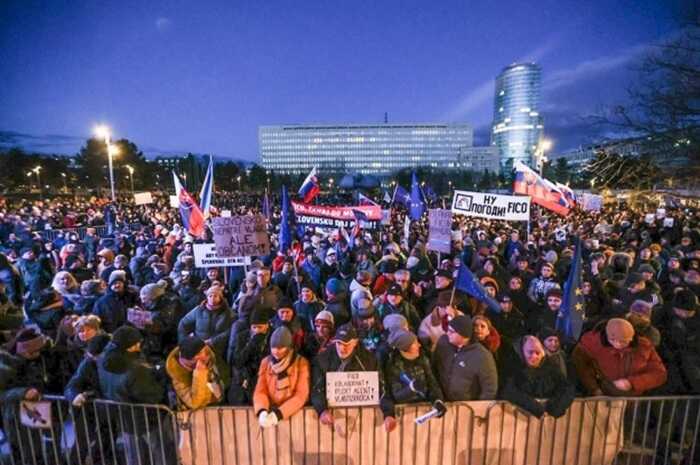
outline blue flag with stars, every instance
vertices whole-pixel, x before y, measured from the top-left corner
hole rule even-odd
[[[411,220],[416,221],[420,219],[425,210],[425,204],[419,183],[418,182],[415,172],[413,172],[412,175],[411,192],[409,214]]]
[[[402,205],[407,208],[410,206],[411,199],[410,195],[404,188],[397,184],[394,193],[391,203],[398,203]]]
[[[556,329],[562,332],[565,336],[574,341],[578,340],[581,334],[584,316],[584,296],[581,288],[582,274],[582,254],[581,240],[577,237],[575,244],[575,255],[563,291],[563,301],[556,322]]]
[[[456,289],[466,293],[475,298],[481,302],[486,303],[490,310],[495,313],[500,313],[501,311],[499,303],[492,297],[488,293],[480,282],[473,274],[469,268],[462,263],[459,270],[456,281],[455,286]]]
[[[279,240],[279,249],[286,254],[292,244],[292,237],[290,204],[287,189],[283,184],[281,196],[282,210],[280,225]]]

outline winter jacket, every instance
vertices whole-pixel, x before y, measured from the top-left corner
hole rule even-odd
[[[322,352],[315,358],[312,368],[312,380],[311,403],[316,411],[319,415],[328,408],[326,392],[326,374],[329,372],[354,372],[379,371],[380,369],[377,359],[359,343],[356,348],[347,360],[341,360],[333,346]],[[381,384],[382,380],[381,373],[379,377],[380,383],[380,390],[379,397],[382,393]]]
[[[294,303],[295,314],[302,320],[304,327],[307,332],[313,332],[315,329],[315,318],[318,313],[323,310],[325,304],[317,299],[309,303],[305,303],[299,300]]]
[[[379,322],[383,321],[384,317],[391,314],[400,314],[406,318],[412,331],[417,331],[421,323],[421,319],[416,309],[412,304],[405,300],[402,300],[398,306],[394,306],[387,302],[380,304],[376,309],[376,316]]]
[[[127,309],[136,305],[138,301],[138,295],[130,289],[126,289],[122,294],[118,294],[109,289],[106,293],[95,302],[92,313],[100,317],[102,322],[101,327],[106,331],[110,333],[114,332],[118,327],[124,325],[127,321]]]
[[[204,350],[209,353],[210,360],[214,361],[211,367],[202,369],[196,368],[191,371],[183,367],[178,360],[180,352],[179,346],[172,350],[166,360],[166,371],[170,379],[178,401],[178,410],[182,410],[203,408],[221,402],[226,393],[226,388],[230,378],[227,365],[221,357],[215,354],[213,350],[206,346]]]
[[[672,394],[700,394],[700,315],[696,314],[693,318],[684,319],[677,317],[673,312],[672,306],[669,302],[660,312],[654,324],[661,331],[661,343],[658,350],[668,370],[668,382],[664,389],[665,393]]]
[[[608,395],[626,395],[639,396],[649,390],[663,385],[667,378],[667,371],[652,344],[648,339],[636,335],[630,345],[622,350],[617,350],[608,342],[604,327],[585,333],[573,352],[572,358],[578,377],[590,395],[600,391]],[[623,393],[618,391],[612,386],[612,382],[619,379],[628,379],[632,386],[631,390]]]
[[[165,392],[164,385],[157,377],[154,369],[141,358],[139,353],[131,353],[120,350],[110,342],[103,353],[98,358],[96,364],[101,398],[118,402],[133,403],[158,404],[163,402]]]
[[[336,296],[331,300],[327,301],[324,309],[332,313],[334,317],[334,322],[336,328],[345,323],[350,321],[351,316],[346,303],[347,295],[343,292]]]
[[[422,353],[415,360],[409,360],[403,357],[398,350],[393,350],[384,358],[381,370],[384,377],[384,392],[380,400],[380,407],[386,416],[395,417],[395,405],[400,403],[431,402],[444,399],[442,390],[432,371],[428,357]],[[412,390],[409,381],[414,381]]]
[[[458,348],[449,342],[447,335],[443,335],[437,342],[435,350],[432,355],[432,364],[445,396],[445,400],[450,401],[488,400],[495,399],[498,388],[498,375],[495,361],[493,355],[480,343],[472,342],[461,348]]]
[[[310,369],[309,362],[302,356],[294,354],[294,358],[284,373],[278,375],[273,372],[271,365],[275,363],[274,359],[270,356],[266,357],[259,366],[258,378],[253,397],[253,404],[256,417],[263,410],[275,412],[280,420],[287,419],[303,408],[309,398],[310,390]],[[280,389],[277,387],[279,379],[289,378],[285,388]]]
[[[220,356],[224,355],[232,324],[235,319],[234,313],[229,307],[227,302],[223,301],[219,309],[215,310],[209,310],[205,301],[190,311],[179,321],[178,328],[178,341],[182,342],[188,335],[193,334],[203,340],[210,340],[210,345]]]
[[[522,339],[517,339],[512,345],[512,353],[507,357],[506,366],[501,373],[506,373],[501,394],[502,398],[540,418],[545,412],[557,418],[563,416],[575,398],[575,387],[561,372],[549,358],[545,357],[537,368],[528,366],[523,357],[522,350]],[[537,401],[542,398],[544,402]]]
[[[233,405],[251,405],[253,397],[253,393],[257,383],[257,377],[259,368],[263,359],[268,356],[270,351],[269,342],[271,332],[251,335],[250,330],[246,330],[239,334],[234,343],[229,346],[226,360],[231,369],[231,379],[228,402]]]
[[[17,268],[27,289],[32,295],[37,295],[41,290],[50,286],[53,278],[52,271],[49,266],[44,266],[39,259],[31,260],[19,259]]]
[[[23,297],[23,289],[24,287],[21,275],[17,269],[14,266],[10,265],[9,266],[0,270],[0,282],[5,285],[5,292],[10,301],[17,305],[21,304]]]

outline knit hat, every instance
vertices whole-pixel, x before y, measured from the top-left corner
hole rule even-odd
[[[655,274],[655,271],[652,265],[646,263],[639,266],[638,271],[640,273],[648,273]]]
[[[334,295],[338,295],[339,294],[344,290],[344,286],[342,281],[336,278],[330,278],[326,284],[326,290],[330,293]]]
[[[629,287],[638,284],[645,281],[644,280],[643,276],[639,273],[634,273],[630,273],[628,277],[627,278],[625,285]]]
[[[649,317],[651,316],[653,305],[652,303],[641,299],[637,299],[630,305],[629,310],[630,312]]]
[[[557,287],[551,287],[546,293],[546,300],[550,297],[557,297],[561,299],[563,295],[561,288]]]
[[[346,323],[337,328],[333,341],[340,341],[346,343],[350,341],[359,337],[355,328],[351,323]]]
[[[15,352],[21,355],[34,353],[40,351],[45,345],[48,339],[40,332],[34,328],[26,328],[19,331],[15,341],[16,341]]]
[[[275,348],[280,348],[284,347],[291,348],[293,347],[293,340],[291,332],[285,326],[281,326],[276,329],[272,334],[270,341],[270,347]]]
[[[634,328],[632,324],[626,320],[619,318],[612,318],[607,322],[606,327],[606,332],[608,340],[614,339],[615,340],[631,340],[634,336],[635,332]]]
[[[509,293],[507,292],[502,292],[504,291],[497,293],[497,301],[502,303],[505,302],[512,302],[512,299]]]
[[[371,300],[365,298],[361,298],[356,302],[356,306],[352,308],[353,316],[361,319],[365,319],[374,316],[375,310]]]
[[[547,263],[554,264],[558,259],[558,257],[556,251],[552,250],[549,251],[544,254],[544,259]]]
[[[81,295],[93,295],[97,294],[100,290],[101,281],[97,279],[93,279],[89,280],[86,280],[81,283]]]
[[[278,302],[277,309],[285,308],[294,309],[293,303],[292,302],[288,297],[284,296],[280,298]]]
[[[403,290],[399,284],[393,283],[387,290],[387,295],[402,295],[403,291]]]
[[[386,259],[388,260],[383,260],[379,265],[379,272],[382,273],[393,273],[397,271],[398,267],[396,260],[390,259]]]
[[[416,336],[412,333],[403,329],[397,329],[389,334],[388,341],[387,341],[390,346],[394,348],[404,352],[408,351],[413,343],[417,340]]]
[[[444,269],[439,269],[435,274],[436,277],[441,277],[449,279],[453,279],[453,277],[452,273],[448,270]]]
[[[698,311],[698,301],[697,297],[691,290],[687,289],[681,289],[675,293],[672,303],[672,307],[682,309],[688,311]]]
[[[398,329],[403,329],[408,327],[408,320],[404,316],[400,314],[395,313],[385,316],[382,322],[384,329],[390,333]]]
[[[126,283],[127,279],[126,271],[122,270],[115,270],[110,273],[108,280],[108,284],[111,286],[114,282],[119,281],[123,282],[121,283]]]
[[[112,338],[112,343],[118,348],[124,351],[143,340],[143,336],[139,330],[130,326],[121,326],[114,331]]]
[[[268,324],[270,319],[272,318],[271,313],[273,312],[269,308],[261,305],[257,305],[253,310],[250,315],[250,325]]]
[[[180,350],[180,356],[185,359],[190,360],[194,358],[205,346],[205,342],[201,338],[194,336],[188,336],[179,344]]]
[[[448,325],[456,332],[463,337],[468,338],[472,338],[472,332],[473,328],[472,321],[471,317],[464,315],[457,315],[448,322]]]
[[[314,319],[314,321],[320,321],[318,320],[330,322],[330,324],[334,326],[334,318],[333,314],[329,311],[325,310],[323,310],[318,313]]]
[[[538,336],[541,341],[544,342],[547,338],[555,336],[559,338],[560,342],[562,340],[562,336],[560,332],[555,329],[551,327],[543,327],[539,332]]]
[[[146,300],[153,301],[164,295],[165,291],[164,287],[157,284],[147,284],[141,288],[140,293],[140,297],[142,301]]]

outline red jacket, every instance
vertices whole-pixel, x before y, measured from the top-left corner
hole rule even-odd
[[[643,337],[636,336],[628,347],[622,350],[617,350],[608,343],[605,331],[599,331],[593,330],[583,335],[572,356],[579,378],[590,394],[600,389],[607,394],[605,386],[600,383],[604,380],[613,381],[624,378],[630,381],[632,388],[627,395],[638,396],[649,390],[663,385],[667,378],[667,371],[651,342]]]

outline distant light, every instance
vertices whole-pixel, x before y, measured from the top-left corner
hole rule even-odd
[[[551,149],[553,145],[552,141],[548,139],[544,139],[542,142],[542,150],[547,151]]]
[[[99,125],[95,127],[94,132],[97,137],[102,139],[106,141],[110,138],[110,130],[108,126],[104,125]]]

